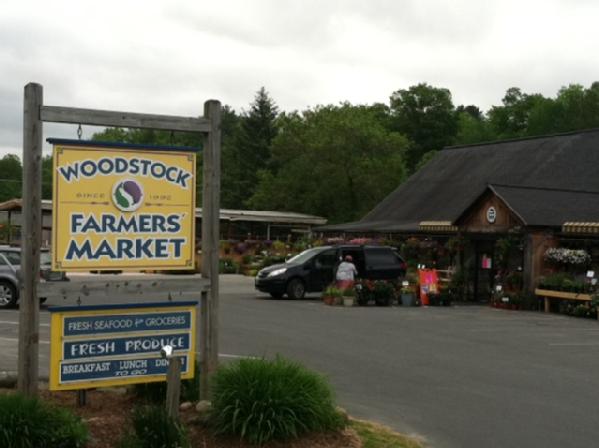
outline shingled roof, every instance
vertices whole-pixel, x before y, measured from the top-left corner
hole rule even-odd
[[[489,186],[529,225],[540,226],[558,226],[569,220],[599,221],[599,129],[589,130],[556,135],[447,148],[437,153],[433,159],[390,194],[360,221],[326,227],[322,229],[353,232],[388,232],[417,231],[421,221],[444,221],[454,223],[475,200],[482,195]]]

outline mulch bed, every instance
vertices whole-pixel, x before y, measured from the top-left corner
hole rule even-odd
[[[120,440],[130,427],[130,418],[131,412],[135,405],[140,403],[139,399],[123,390],[95,390],[87,392],[87,404],[83,407],[77,407],[77,392],[51,392],[44,390],[39,393],[43,399],[71,409],[86,421],[90,434],[89,448],[110,448],[117,447]],[[338,433],[311,434],[300,439],[282,442],[273,442],[263,445],[264,448],[360,448],[362,445],[356,433],[351,428]],[[207,428],[197,423],[195,406],[181,412],[181,419],[185,424],[187,428],[192,447],[205,448],[248,448],[253,446],[236,439],[218,438]]]

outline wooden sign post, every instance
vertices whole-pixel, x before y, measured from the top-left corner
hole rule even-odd
[[[200,393],[203,400],[208,397],[209,377],[218,364],[218,262],[220,193],[221,104],[215,100],[208,100],[204,106],[205,117],[184,117],[49,106],[43,105],[43,88],[40,84],[30,83],[25,86],[23,136],[23,226],[20,298],[18,390],[27,395],[36,396],[38,391],[39,321],[38,279],[39,275],[41,236],[41,173],[43,122],[52,122],[114,127],[136,128],[203,133],[205,137],[203,164],[202,265],[202,279],[195,288],[184,288],[188,291],[197,291],[201,296],[201,337],[200,341],[201,383]],[[181,290],[180,286],[173,286],[173,290]],[[85,293],[85,284],[81,292]]]
[[[24,99],[23,150],[23,217],[20,292],[18,387],[19,391],[26,395],[31,396],[37,395],[38,385],[39,325],[39,302],[36,288],[38,281],[40,266],[40,254],[42,221],[41,210],[41,164],[42,156],[43,124],[40,118],[40,109],[43,103],[43,87],[38,84],[29,84],[25,86]]]

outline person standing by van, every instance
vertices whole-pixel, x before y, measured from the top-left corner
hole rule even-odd
[[[344,260],[339,265],[336,272],[336,277],[337,287],[341,289],[348,289],[353,287],[355,277],[358,273],[356,267],[353,263],[353,259],[351,255],[346,255]]]

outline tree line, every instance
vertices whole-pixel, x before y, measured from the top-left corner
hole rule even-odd
[[[551,134],[589,128],[599,127],[599,81],[586,88],[576,83],[560,89],[554,97],[526,93],[515,87],[507,90],[501,104],[484,112],[475,105],[454,105],[450,90],[422,83],[391,93],[389,104],[355,105],[346,102],[336,105],[320,105],[301,111],[282,112],[264,88],[260,88],[248,108],[238,112],[225,104],[222,113],[222,167],[221,208],[292,211],[323,216],[333,223],[358,220],[443,147],[522,137]],[[140,144],[201,146],[203,136],[187,133],[110,128],[93,135],[93,140]],[[21,169],[19,157],[7,154],[0,161],[0,201],[21,196]],[[43,162],[43,198],[51,198],[51,157],[46,157]]]

